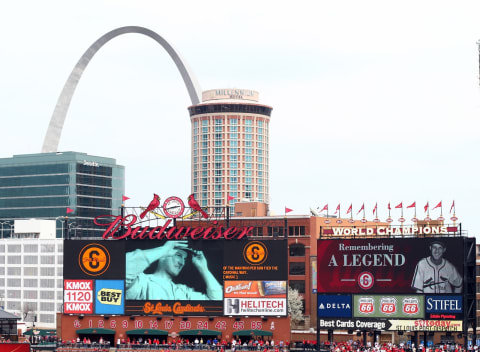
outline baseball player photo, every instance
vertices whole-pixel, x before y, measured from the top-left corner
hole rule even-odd
[[[463,280],[454,265],[443,257],[447,249],[443,242],[435,240],[431,242],[429,246],[430,252],[430,256],[423,258],[417,263],[411,286],[418,293],[461,293],[462,291]]]

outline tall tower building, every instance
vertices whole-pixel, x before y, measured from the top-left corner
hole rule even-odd
[[[202,92],[202,103],[189,107],[192,130],[192,192],[201,206],[217,207],[226,205],[228,194],[235,199],[229,201],[231,205],[239,201],[256,201],[269,204],[269,124],[272,107],[258,103],[259,95],[257,91],[241,89],[216,89]]]

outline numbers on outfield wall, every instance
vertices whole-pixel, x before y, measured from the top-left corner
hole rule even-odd
[[[218,330],[226,330],[226,321],[221,320],[221,321],[216,322],[215,327]]]
[[[180,321],[180,329],[191,329],[191,322],[189,321]]]
[[[197,329],[202,330],[208,329],[208,321],[198,321],[197,324]]]
[[[244,329],[244,322],[242,321],[235,321],[233,324],[233,329],[239,330]]]
[[[170,319],[162,320],[152,319],[146,320],[138,319],[132,320],[128,319],[118,320],[112,319],[108,320],[98,319],[100,320],[87,319],[83,320],[75,319],[73,322],[73,326],[77,329],[82,328],[82,323],[86,323],[89,328],[101,328],[108,327],[111,329],[115,329],[120,326],[124,329],[128,329],[132,323],[135,329],[142,329],[147,327],[151,329],[163,329],[170,331],[179,325],[179,329],[184,330],[188,330],[192,329],[192,324],[194,329],[203,330],[209,330],[209,320],[199,320],[195,322],[182,320],[181,321],[177,321]],[[234,330],[244,330],[245,328],[253,330],[262,330],[262,320],[243,321],[241,320],[231,322],[224,320],[219,320],[217,321],[211,321],[210,325],[215,327],[218,330],[227,330],[227,327],[231,325]],[[406,310],[416,310],[410,307]]]
[[[171,320],[166,320],[164,324],[164,326],[166,330],[170,330],[171,329],[173,325],[173,321]]]
[[[262,328],[262,322],[260,321],[251,321],[251,329],[254,330],[261,330]]]

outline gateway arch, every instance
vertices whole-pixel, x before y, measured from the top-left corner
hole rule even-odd
[[[153,39],[163,47],[173,60],[179,70],[185,84],[193,106],[200,103],[201,89],[190,69],[187,66],[185,62],[169,43],[159,35],[151,30],[143,27],[133,26],[127,26],[118,28],[107,33],[101,37],[90,46],[81,57],[75,66],[67,80],[59,97],[49,124],[42,148],[42,153],[55,152],[57,151],[63,127],[70,103],[78,83],[89,62],[102,46],[112,39],[118,36],[129,33],[136,33],[145,35]]]

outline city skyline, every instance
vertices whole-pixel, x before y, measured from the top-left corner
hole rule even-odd
[[[272,2],[259,4],[246,1],[241,8],[224,6],[220,1],[201,5],[191,2],[163,5],[147,1],[134,4],[106,2],[87,2],[74,12],[69,5],[57,1],[43,6],[29,0],[2,6],[0,25],[4,33],[13,33],[5,38],[4,49],[8,54],[2,61],[0,89],[4,98],[0,110],[4,119],[1,158],[21,154],[39,153],[55,103],[70,72],[81,55],[94,41],[107,32],[121,26],[138,25],[155,31],[174,45],[193,71],[203,90],[219,88],[242,88],[260,91],[262,103],[273,107],[270,129],[270,210],[281,216],[285,206],[294,210],[291,214],[308,214],[309,210],[329,204],[331,215],[340,202],[343,217],[352,202],[354,217],[364,202],[368,219],[373,219],[372,209],[378,202],[378,215],[383,221],[388,216],[387,203],[393,207],[403,201],[405,218],[409,221],[414,212],[405,206],[417,202],[417,217],[422,218],[424,205],[428,201],[431,208],[442,200],[444,217],[449,218],[449,209],[454,199],[459,220],[470,235],[480,235],[480,224],[476,223],[479,167],[479,139],[475,129],[480,110],[478,75],[478,49],[476,42],[480,36],[480,27],[475,18],[480,5],[470,0],[461,7],[429,1],[419,4],[411,1],[396,6],[373,0],[360,4],[351,1],[318,3],[302,0],[296,8]],[[60,151],[74,151],[113,158],[126,167],[126,195],[130,197],[128,206],[147,205],[154,191],[164,198],[175,194],[185,200],[190,191],[190,123],[187,109],[191,104],[180,76],[168,55],[150,39],[132,34],[110,41],[95,58],[86,70],[73,99],[59,146]],[[399,219],[401,210],[392,208],[392,218]]]

